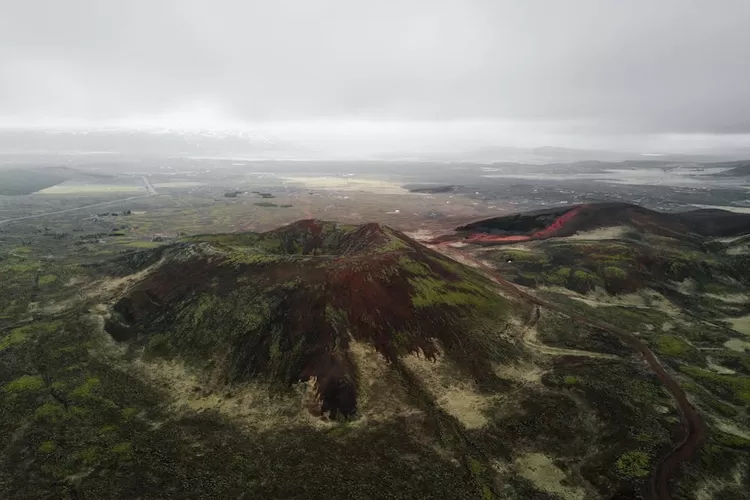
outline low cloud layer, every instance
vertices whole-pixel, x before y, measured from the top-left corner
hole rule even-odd
[[[90,0],[6,2],[0,20],[0,113],[3,123],[124,123],[154,119],[188,124],[344,122],[480,122],[554,124],[548,129],[573,134],[733,134],[750,132],[750,70],[746,55],[750,42],[750,4],[745,0],[573,0],[566,2],[534,0],[443,0],[359,1],[135,0],[116,2]]]

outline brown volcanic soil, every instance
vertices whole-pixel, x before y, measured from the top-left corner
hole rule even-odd
[[[580,231],[587,231],[599,228],[624,225],[640,230],[684,240],[694,240],[701,236],[732,236],[750,233],[750,214],[741,214],[720,210],[697,210],[679,213],[662,213],[626,203],[596,203],[561,207],[541,210],[488,219],[468,224],[457,228],[457,234],[443,237],[436,242],[463,239],[469,242],[481,244],[509,243],[523,241],[570,236]]]
[[[320,413],[351,418],[357,411],[358,369],[349,349],[351,340],[371,344],[391,362],[403,355],[421,352],[428,360],[443,352],[471,377],[485,382],[493,378],[492,364],[517,357],[521,350],[509,327],[510,303],[490,290],[490,282],[475,271],[417,243],[402,234],[376,224],[349,227],[309,219],[267,233],[203,236],[159,250],[160,262],[115,304],[113,317],[106,328],[116,339],[158,348],[167,356],[179,356],[210,369],[227,383],[258,378],[285,385],[313,379],[320,402]],[[130,257],[140,262],[153,262],[156,257],[140,254]]]

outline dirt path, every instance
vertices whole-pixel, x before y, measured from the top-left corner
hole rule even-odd
[[[447,253],[456,253],[482,271],[505,290],[529,302],[567,316],[577,323],[588,325],[606,331],[640,353],[651,369],[675,400],[680,410],[683,427],[682,435],[672,450],[659,461],[650,482],[650,495],[655,500],[670,500],[669,483],[681,463],[692,458],[706,440],[706,427],[700,415],[690,402],[682,388],[667,372],[647,345],[634,335],[611,325],[605,324],[568,310],[558,305],[544,300],[520,289],[505,279],[492,267],[461,249],[451,248]]]

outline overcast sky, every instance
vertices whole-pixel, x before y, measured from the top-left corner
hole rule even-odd
[[[750,1],[746,0],[392,0],[125,0],[7,0],[0,10],[0,120],[4,124],[105,124],[149,122],[189,127],[291,123],[298,128],[308,122],[378,124],[429,123],[431,127],[472,122],[477,131],[489,122],[539,133],[604,134],[744,134],[750,131]]]

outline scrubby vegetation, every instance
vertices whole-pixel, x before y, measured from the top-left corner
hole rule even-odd
[[[160,498],[167,497],[400,498],[631,498],[644,493],[657,464],[682,437],[679,415],[670,396],[632,349],[604,331],[545,309],[535,318],[532,307],[495,293],[496,285],[476,271],[416,244],[399,232],[373,224],[354,226],[318,221],[303,221],[271,232],[168,237],[166,246],[125,227],[84,238],[59,236],[41,226],[33,238],[10,237],[0,242],[0,270],[5,290],[0,301],[0,498]],[[742,300],[726,301],[722,297],[742,294],[744,261],[722,255],[722,247],[658,245],[638,232],[616,241],[544,241],[522,249],[485,251],[514,282],[543,288],[534,292],[576,313],[636,333],[675,377],[709,424],[709,441],[669,486],[678,499],[702,490],[717,498],[741,498],[747,488],[747,407],[748,352],[742,350],[744,337],[726,319],[745,315]],[[533,475],[531,456],[546,459],[537,473],[560,472],[553,489]],[[262,425],[236,408],[266,413]],[[55,245],[81,251],[63,258]],[[114,313],[101,331],[101,317]],[[664,308],[665,297],[678,307]],[[284,210],[256,210],[270,215]],[[102,302],[117,304],[112,312]]]

